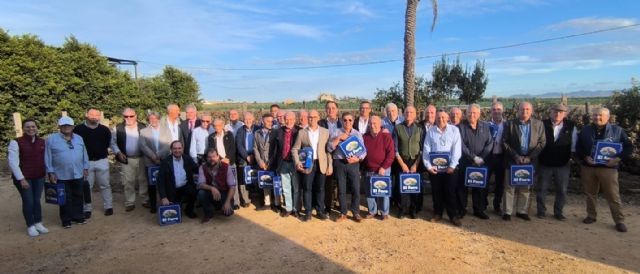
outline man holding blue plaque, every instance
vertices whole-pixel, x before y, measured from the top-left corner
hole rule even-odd
[[[237,176],[238,190],[240,193],[240,206],[247,208],[251,203],[251,201],[248,188],[245,182],[245,178],[251,174],[245,174],[245,167],[251,167],[251,169],[256,168],[256,163],[253,151],[254,134],[258,129],[256,125],[254,125],[254,114],[246,110],[243,115],[243,126],[237,130],[235,137],[236,149],[237,156],[236,161],[238,168]]]
[[[405,121],[395,127],[395,157],[401,173],[416,173],[418,169],[420,158],[422,152],[423,136],[424,129],[416,121],[417,114],[414,106],[408,106],[405,110]],[[399,218],[403,219],[407,213],[414,220],[418,210],[422,205],[421,197],[423,193],[401,193],[399,179],[398,183],[393,186],[392,190],[394,194],[398,196],[400,205]],[[416,182],[419,184],[422,182]]]
[[[346,217],[349,207],[352,211],[354,221],[359,222],[363,219],[359,214],[360,196],[360,161],[366,157],[366,151],[359,154],[352,154],[349,152],[364,150],[362,135],[358,131],[353,128],[354,119],[352,113],[346,112],[342,114],[343,128],[338,129],[331,136],[330,141],[327,145],[328,149],[333,155],[333,161],[335,176],[338,180],[338,184],[340,205],[340,215],[336,221],[339,222],[346,220]],[[350,208],[348,205],[346,196],[347,194],[347,183],[351,183],[351,190],[352,194]],[[357,142],[351,141],[346,144],[343,142],[352,136],[357,137]],[[348,156],[339,146],[346,146],[346,150],[349,154]]]
[[[567,112],[567,107],[561,104],[558,104],[551,107],[550,112],[550,118],[542,121],[545,127],[546,143],[545,147],[540,155],[540,183],[536,192],[537,218],[545,218],[546,213],[545,198],[549,184],[554,183],[555,192],[554,213],[554,218],[561,221],[566,219],[563,214],[570,174],[570,168],[569,161],[573,151],[575,153],[575,146],[577,138],[577,130],[573,121],[564,118]]]
[[[186,215],[192,219],[197,217],[194,211],[194,207],[196,198],[196,191],[193,174],[198,171],[198,167],[191,157],[183,155],[184,151],[182,141],[173,141],[170,145],[171,154],[162,161],[160,165],[160,170],[157,183],[157,188],[161,201],[161,205],[178,204],[186,203],[187,204],[184,210]]]
[[[367,148],[367,156],[364,160],[365,172],[380,176],[389,176],[391,167],[395,157],[395,149],[391,134],[382,132],[382,121],[379,116],[373,115],[370,119],[370,130],[363,137],[365,148]],[[371,197],[370,192],[367,201],[369,213],[365,218],[370,219],[375,217],[380,210],[380,220],[387,220],[389,212],[389,197]]]
[[[597,214],[596,210],[598,194],[601,188],[610,208],[613,219],[619,232],[626,232],[627,228],[624,222],[624,215],[622,211],[622,205],[619,192],[618,173],[618,168],[621,160],[629,160],[633,149],[630,141],[627,135],[621,127],[609,123],[610,113],[607,108],[599,108],[593,111],[591,124],[585,126],[579,134],[576,146],[576,158],[581,162],[581,179],[586,197],[587,211],[587,217],[582,221],[586,224],[590,224],[596,221]],[[598,164],[597,158],[607,158],[605,164]]]
[[[262,128],[254,132],[254,146],[253,150],[256,163],[258,170],[264,171],[268,170],[271,157],[269,156],[270,150],[270,142],[272,130],[272,126],[274,117],[270,114],[264,114],[262,117]],[[279,201],[275,196],[272,188],[265,188],[258,191],[259,196],[262,201],[257,210],[264,210],[270,207],[272,211],[277,213],[280,210]]]
[[[505,166],[504,153],[502,143],[504,128],[506,122],[503,117],[504,107],[502,103],[498,101],[491,104],[491,121],[489,122],[493,143],[493,147],[491,155],[487,164],[488,170],[487,179],[494,175],[495,188],[494,189],[493,205],[494,211],[497,215],[502,216],[502,209],[501,205],[504,192]]]
[[[459,216],[463,217],[466,213],[468,189],[465,185],[467,178],[465,173],[466,167],[484,167],[488,161],[488,158],[493,148],[493,141],[488,124],[479,121],[481,114],[479,105],[475,104],[470,104],[467,110],[467,120],[460,123],[458,127],[460,131],[462,143],[462,156],[460,159],[460,175],[458,180],[457,203]],[[472,189],[473,215],[481,219],[490,219],[484,212],[487,207],[486,197],[487,195],[487,187],[482,188],[474,187]]]
[[[505,185],[505,189],[503,201],[503,207],[504,211],[503,220],[510,221],[515,205],[516,217],[520,218],[527,221],[531,220],[528,214],[529,196],[529,188],[534,182],[535,175],[524,172],[522,174],[531,176],[531,184],[522,186],[513,186],[513,177],[521,177],[517,175],[512,177],[511,170],[513,165],[529,165],[534,167],[532,171],[534,171],[538,161],[538,157],[545,146],[546,142],[545,132],[543,123],[539,120],[532,118],[533,108],[532,104],[526,101],[519,104],[517,118],[508,122],[505,126],[503,140],[504,149],[506,156],[505,160],[508,167],[506,173],[507,181],[511,183]]]
[[[271,164],[270,169],[274,171],[281,177],[282,187],[285,204],[285,210],[281,212],[281,217],[286,217],[292,214],[295,218],[299,217],[298,212],[301,206],[299,200],[299,183],[296,170],[293,159],[299,156],[293,154],[291,149],[298,134],[297,128],[295,127],[296,117],[294,112],[290,111],[285,114],[284,124],[273,132],[270,147]]]
[[[318,123],[320,117],[318,111],[312,109],[309,113],[309,126],[299,131],[291,152],[297,156],[302,148],[311,148],[312,152],[312,163],[310,167],[305,167],[299,158],[294,158],[296,168],[302,175],[303,199],[305,210],[305,215],[301,217],[302,221],[309,221],[311,217],[314,196],[316,201],[315,206],[317,217],[322,220],[328,219],[324,202],[325,196],[324,189],[326,176],[332,175],[333,171],[332,155],[327,152],[327,144],[329,141],[329,130],[325,128],[320,127]]]
[[[457,213],[457,208],[455,200],[455,178],[454,173],[461,156],[461,139],[459,129],[455,126],[448,124],[449,117],[445,110],[441,110],[436,113],[436,126],[430,128],[425,137],[423,148],[423,162],[426,168],[431,175],[431,179],[434,214],[431,221],[436,223],[442,219],[442,215],[445,209],[450,220],[455,226],[461,226],[462,224]],[[433,163],[429,153],[447,153],[449,156],[445,172],[439,172],[437,167]]]

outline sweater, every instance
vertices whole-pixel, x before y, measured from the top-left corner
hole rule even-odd
[[[391,134],[382,132],[378,133],[375,137],[369,132],[363,136],[364,141],[364,145],[367,151],[367,155],[364,160],[364,164],[367,171],[377,172],[380,167],[387,169],[391,167],[395,157],[395,148]]]

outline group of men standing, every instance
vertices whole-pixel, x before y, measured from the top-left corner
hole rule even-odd
[[[422,209],[425,182],[429,181],[433,200],[432,222],[439,222],[445,214],[458,227],[466,214],[469,188],[465,184],[465,169],[472,167],[486,167],[488,177],[495,176],[493,210],[507,221],[513,216],[529,221],[529,195],[532,185],[512,185],[510,167],[514,165],[533,165],[538,218],[546,218],[545,196],[551,184],[557,190],[552,217],[562,221],[570,168],[569,163],[572,156],[580,163],[588,215],[583,221],[590,224],[596,220],[595,200],[600,189],[604,191],[618,230],[626,232],[617,183],[617,170],[620,160],[630,157],[631,145],[624,131],[608,122],[610,113],[604,107],[595,111],[591,123],[578,132],[576,125],[566,118],[567,106],[557,104],[551,108],[549,118],[542,121],[532,118],[533,104],[526,102],[520,103],[515,120],[503,120],[504,106],[499,101],[492,104],[490,121],[481,121],[481,108],[474,104],[467,107],[465,120],[461,109],[453,108],[448,112],[430,105],[425,109],[424,119],[419,122],[416,108],[409,105],[401,116],[395,103],[386,104],[384,117],[371,114],[371,103],[361,102],[358,116],[349,112],[339,113],[337,102],[329,101],[325,105],[326,118],[322,119],[318,111],[283,112],[276,104],[256,122],[252,112],[244,112],[242,122],[237,110],[228,111],[229,122],[204,114],[199,118],[195,105],[185,106],[186,120],[179,119],[180,108],[174,104],[167,106],[166,116],[162,117],[156,112],[147,113],[148,126],[138,121],[135,110],[127,107],[122,113],[125,122],[116,125],[114,132],[99,123],[100,111],[94,108],[87,110],[85,123],[75,126],[68,116],[59,120],[60,134],[53,134],[48,140],[45,161],[50,181],[59,180],[69,184],[72,202],[65,206],[63,225],[68,228],[71,222],[83,223],[92,216],[91,189],[97,181],[103,200],[104,215],[113,215],[113,208],[107,156],[109,147],[121,165],[126,211],[135,210],[137,185],[142,206],[156,212],[158,204],[185,203],[184,211],[189,218],[196,218],[194,206],[197,199],[204,209],[203,223],[209,221],[217,207],[226,215],[253,202],[259,210],[272,209],[284,217],[293,216],[309,222],[314,208],[318,219],[327,220],[334,207],[337,211],[336,222],[346,220],[350,210],[353,221],[375,218],[387,220],[392,206],[398,207],[399,218],[415,218]],[[281,180],[282,192],[245,183],[247,165],[253,170],[273,171]],[[597,164],[592,157],[597,140],[620,143],[623,148],[620,155],[603,164]],[[489,186],[471,189],[473,216],[489,220],[487,213]],[[372,176],[391,176],[391,195],[382,198],[371,195],[368,179]],[[410,173],[422,175],[420,193],[400,193],[399,175]],[[365,147],[365,153],[347,156],[339,146],[346,141],[355,139]],[[444,167],[434,165],[431,158],[433,153],[446,153],[449,159]],[[147,169],[160,166],[156,184],[147,184]],[[298,155],[305,149],[311,149],[313,157],[309,166]],[[365,192],[368,214],[360,216],[360,198]],[[84,149],[83,155],[56,153],[56,150],[71,152],[75,147]]]

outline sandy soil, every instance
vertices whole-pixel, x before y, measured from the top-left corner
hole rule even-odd
[[[530,223],[518,219],[507,223],[491,213],[491,219],[487,221],[466,217],[461,228],[451,226],[448,222],[430,224],[431,196],[425,196],[426,209],[416,220],[391,218],[386,221],[366,220],[359,224],[350,220],[342,223],[314,219],[307,224],[291,217],[283,219],[270,211],[255,211],[253,206],[239,211],[231,218],[216,216],[212,222],[203,225],[197,220],[185,219],[184,223],[166,227],[158,227],[155,216],[138,206],[133,212],[124,213],[122,193],[114,193],[115,215],[107,217],[100,214],[101,204],[99,193],[94,193],[94,217],[85,225],[76,225],[67,230],[61,228],[56,205],[43,204],[44,222],[52,232],[32,239],[27,236],[20,210],[20,198],[5,172],[0,177],[0,243],[0,265],[3,273],[177,273],[198,273],[229,272],[252,273],[283,272],[287,273],[314,272],[417,273],[526,272],[573,273],[619,273],[640,271],[640,211],[635,194],[625,195],[625,211],[629,233],[615,232],[606,203],[602,199],[598,209],[600,213],[598,222],[588,225],[580,223],[585,214],[582,195],[572,194],[566,208],[567,221],[543,220],[535,218]],[[551,196],[547,207],[552,206]]]

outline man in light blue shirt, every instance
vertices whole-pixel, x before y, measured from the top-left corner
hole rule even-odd
[[[64,228],[70,228],[72,222],[82,224],[86,223],[83,213],[83,180],[87,178],[89,166],[89,160],[83,139],[78,135],[73,133],[74,123],[72,119],[66,116],[59,119],[58,124],[60,132],[49,135],[46,141],[45,150],[45,164],[50,184],[64,184],[65,192],[65,201],[64,205],[60,206],[60,217]]]
[[[426,134],[423,147],[423,161],[427,171],[431,174],[430,179],[432,186],[432,194],[434,211],[434,215],[430,221],[437,222],[442,219],[442,215],[445,209],[452,223],[457,226],[461,226],[461,221],[456,213],[455,190],[455,170],[461,155],[461,138],[459,130],[456,126],[448,124],[449,120],[449,115],[443,110],[436,112],[436,126],[429,129]],[[433,165],[429,155],[432,153],[447,153],[449,156],[449,160],[446,164],[446,171],[440,173],[437,167]]]

